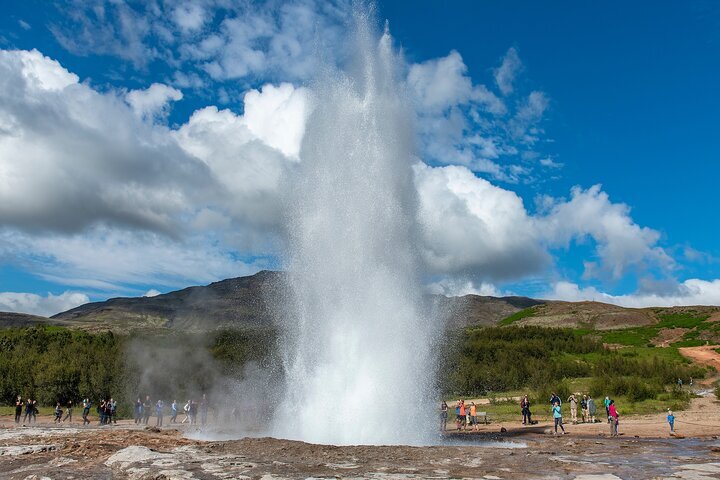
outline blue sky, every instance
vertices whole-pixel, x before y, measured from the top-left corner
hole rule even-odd
[[[716,131],[720,123],[720,10],[714,2],[579,2],[549,5],[528,2],[387,2],[377,4],[378,25],[385,19],[406,63],[399,66],[416,110],[420,159],[427,168],[417,170],[416,184],[423,204],[419,219],[429,234],[421,242],[430,290],[443,293],[521,294],[571,300],[592,299],[634,306],[688,303],[720,303],[720,254],[714,185],[720,175],[720,151]],[[307,1],[236,3],[220,0],[192,0],[180,2],[12,2],[0,18],[0,146],[0,296],[0,309],[49,314],[88,300],[160,292],[281,266],[280,177],[297,161],[320,51],[324,62],[342,66],[352,49],[344,34],[352,14],[348,4]]]

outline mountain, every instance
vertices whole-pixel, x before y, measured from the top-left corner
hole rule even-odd
[[[0,312],[0,328],[6,328],[27,327],[39,325],[61,325],[64,323],[60,321],[55,321],[46,317],[39,316],[21,313],[9,312]]]
[[[178,329],[186,331],[205,331],[236,326],[271,326],[272,318],[266,298],[273,295],[282,278],[282,272],[262,271],[254,275],[223,280],[204,286],[196,286],[151,297],[121,298],[113,298],[106,301],[89,303],[55,315],[51,319],[83,330],[105,330],[126,331],[138,329]]]
[[[59,325],[91,331],[112,330],[119,333],[140,330],[178,330],[196,332],[235,327],[270,327],[274,323],[272,312],[273,305],[279,305],[283,290],[283,272],[261,271],[254,275],[223,280],[204,286],[195,286],[152,297],[118,298],[85,304],[49,318],[13,313],[0,313],[0,327],[16,327],[42,324]],[[446,318],[446,327],[453,332],[469,326],[505,324],[559,326],[605,330],[633,327],[642,327],[657,324],[664,315],[684,312],[688,310],[720,319],[720,307],[627,308],[596,302],[569,302],[538,300],[524,297],[495,297],[471,295],[460,297],[448,297],[433,295],[426,297],[433,318]]]

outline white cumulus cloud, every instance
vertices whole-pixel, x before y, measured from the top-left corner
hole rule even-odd
[[[520,198],[515,193],[495,186],[486,180],[479,178],[466,168],[458,166],[432,167],[420,164],[415,167],[416,183],[420,200],[420,219],[423,230],[422,252],[427,264],[435,273],[454,274],[471,274],[493,279],[506,279],[536,272],[548,264],[550,259],[542,247],[532,220],[528,215]]]
[[[54,295],[49,293],[45,296],[30,293],[8,292],[0,292],[0,311],[16,312],[32,314],[42,316],[51,316],[89,302],[89,297],[82,293],[67,291],[59,295]]]
[[[150,119],[167,117],[169,102],[182,100],[183,96],[181,91],[169,86],[159,83],[154,83],[145,90],[135,90],[129,91],[126,95],[126,100],[136,114],[141,118]]]
[[[656,306],[707,305],[720,305],[720,279],[710,281],[698,279],[688,279],[678,285],[673,293],[634,293],[623,295],[612,295],[601,291],[594,287],[581,287],[572,282],[564,281],[555,283],[550,291],[544,294],[544,298],[568,301],[594,301],[614,304],[626,307],[637,308]]]
[[[567,201],[557,201],[539,224],[542,236],[552,245],[568,247],[571,241],[583,242],[591,237],[597,244],[597,254],[602,264],[589,263],[586,275],[592,277],[608,273],[614,279],[618,279],[631,268],[643,268],[655,266],[670,270],[674,262],[664,249],[657,245],[661,234],[651,228],[639,226],[631,217],[629,207],[622,203],[613,203],[598,184],[586,190],[575,186],[571,192],[571,198]]]

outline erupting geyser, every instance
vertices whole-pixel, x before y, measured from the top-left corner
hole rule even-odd
[[[433,371],[429,356],[432,325],[423,312],[418,255],[416,251],[416,198],[412,171],[415,149],[414,115],[397,70],[402,61],[393,51],[390,34],[376,35],[369,17],[356,14],[353,41],[355,59],[348,71],[326,73],[314,88],[315,104],[302,145],[299,177],[295,179],[288,210],[289,270],[288,330],[285,335],[286,396],[275,412],[274,435],[313,442],[339,444],[426,443],[438,422],[426,418],[432,410],[430,385]]]

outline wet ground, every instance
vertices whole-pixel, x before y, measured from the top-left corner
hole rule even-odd
[[[448,445],[425,447],[391,446],[328,446],[268,438],[248,438],[239,440],[211,441],[191,440],[178,430],[145,429],[125,425],[111,427],[75,428],[42,426],[0,429],[0,479],[222,479],[343,478],[400,479],[429,478],[544,479],[632,479],[665,478],[703,479],[720,478],[720,443],[715,439],[672,439],[608,438],[572,435],[555,437],[541,431],[524,430],[521,435],[465,435],[448,437]]]

